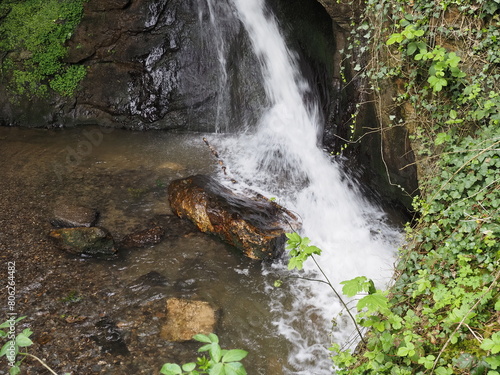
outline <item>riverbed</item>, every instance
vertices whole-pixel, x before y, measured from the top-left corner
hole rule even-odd
[[[223,347],[246,349],[251,353],[245,363],[250,374],[278,374],[287,357],[288,345],[276,332],[271,304],[274,292],[269,287],[278,276],[262,271],[262,265],[243,256],[230,247],[195,230],[142,249],[120,250],[117,257],[110,259],[95,259],[67,254],[56,246],[48,236],[54,209],[62,201],[94,208],[100,212],[99,225],[109,230],[117,242],[128,234],[144,227],[154,217],[171,216],[166,189],[171,180],[199,173],[217,173],[220,167],[210,150],[203,142],[203,134],[183,134],[152,132],[134,132],[87,127],[75,129],[38,129],[0,128],[0,226],[0,252],[5,276],[8,262],[16,262],[16,302],[14,313],[28,317],[18,324],[18,331],[30,327],[34,344],[29,351],[43,359],[59,373],[84,374],[156,374],[165,362],[184,362],[196,360],[198,344],[190,343],[171,343],[161,338],[160,332],[166,317],[165,299],[172,297],[205,300],[219,310],[217,330]],[[43,374],[45,370],[33,360],[27,360],[22,364],[27,374]],[[2,311],[6,311],[6,295],[2,289]],[[7,374],[3,365],[0,374]]]

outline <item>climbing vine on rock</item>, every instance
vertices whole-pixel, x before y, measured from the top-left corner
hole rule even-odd
[[[500,3],[496,0],[447,0],[432,2],[417,0],[406,2],[391,0],[368,0],[363,19],[353,28],[350,47],[344,51],[346,58],[354,60],[353,67],[377,101],[381,131],[394,126],[405,126],[411,133],[412,146],[419,156],[421,196],[413,202],[418,217],[415,225],[407,227],[407,244],[401,251],[395,282],[389,292],[386,308],[368,316],[361,316],[363,326],[369,329],[364,343],[355,350],[336,342],[332,347],[338,374],[478,374],[500,375],[500,287],[500,221],[499,217],[500,197],[500,42]],[[392,105],[381,105],[383,96],[390,87],[395,88]]]

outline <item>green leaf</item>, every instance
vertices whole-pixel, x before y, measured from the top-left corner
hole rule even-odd
[[[424,30],[420,29],[418,30],[417,30],[413,33],[415,37],[416,36],[419,37],[424,35]]]
[[[222,358],[222,362],[232,362],[239,361],[246,357],[248,354],[248,352],[244,350],[236,349],[235,349],[227,351]]]
[[[485,358],[484,360],[490,365],[492,369],[497,370],[495,369],[500,368],[500,355],[496,355],[498,356],[493,356]]]
[[[247,375],[247,373],[245,369],[241,363],[237,362],[232,362],[230,363],[224,364],[225,374],[228,375]]]
[[[3,345],[0,351],[0,357],[6,355],[8,348],[9,350],[11,346],[12,340],[9,340]],[[14,341],[14,347],[15,353],[17,356],[18,350],[18,346]]]
[[[368,288],[367,292],[370,294],[373,294],[377,292],[377,290],[374,283],[372,279],[368,279],[367,284]]]
[[[448,83],[446,79],[444,78],[437,77],[436,75],[431,75],[427,80],[434,92],[438,92],[441,91],[444,86],[447,86]]]
[[[404,356],[412,357],[414,354],[415,356],[415,348],[414,344],[410,343],[406,343],[406,345],[398,348],[397,355],[401,357],[406,357]]]
[[[314,254],[321,255],[322,250],[319,248],[315,246],[308,246],[304,249],[304,253],[307,255],[311,255]]]
[[[496,354],[500,352],[500,332],[495,332],[491,337],[491,338],[483,340],[483,341],[480,347],[485,350],[490,351],[491,351],[492,354]]]
[[[208,370],[208,374],[211,375],[225,375],[224,364],[222,363],[218,363],[216,364]]]
[[[459,56],[457,56],[455,52],[452,52],[448,54],[448,56],[447,61],[450,67],[457,67],[461,59]]]
[[[216,343],[212,343],[212,345],[209,351],[211,358],[214,362],[219,362],[221,361],[222,353],[221,347]]]
[[[418,46],[417,42],[412,42],[408,44],[407,51],[407,55],[409,55],[410,56],[414,54],[418,48]]]
[[[453,77],[458,78],[463,78],[467,76],[468,75],[459,68],[457,67],[450,67],[450,71],[451,71]]]
[[[347,296],[348,297],[353,297],[357,295],[359,293],[365,291],[364,287],[368,279],[364,276],[360,276],[350,280],[343,281],[339,284],[343,285],[342,290],[343,294]]]
[[[429,356],[419,358],[418,361],[419,364],[423,364],[425,368],[429,370],[433,368],[434,366],[435,356],[433,355],[427,355]]]
[[[402,34],[398,33],[393,33],[389,38],[386,43],[386,45],[391,45],[395,43],[400,43],[404,40],[404,36]]]
[[[367,307],[369,312],[378,312],[387,311],[387,298],[379,293],[375,293],[366,296],[362,298],[358,301],[357,308],[360,311]]]
[[[182,374],[182,370],[180,366],[176,364],[172,363],[167,363],[163,365],[160,371],[161,374],[168,375],[177,375]]]
[[[10,367],[9,374],[12,375],[16,375],[21,373],[21,370],[19,366],[17,365]]]
[[[438,375],[451,375],[453,374],[453,370],[449,368],[446,368],[441,366],[435,369],[435,374]]]
[[[32,345],[33,343],[31,339],[29,339],[28,335],[25,334],[23,330],[23,332],[19,334],[18,335],[16,338],[16,344],[20,346],[21,347],[26,347]]]
[[[301,242],[301,238],[299,234],[295,232],[291,232],[293,233],[285,233],[285,234],[289,241],[295,243],[299,243]]]
[[[213,333],[210,333],[208,336],[212,343],[219,343],[219,339],[217,335]]]
[[[288,270],[292,270],[295,268],[299,269],[300,271],[303,267],[303,260],[298,259],[297,257],[293,257],[292,259],[291,257],[288,263]]]
[[[197,334],[193,336],[193,339],[197,341],[206,343],[210,343],[212,342],[208,336],[201,334]]]
[[[0,324],[0,328],[5,328],[10,327],[11,323],[10,320],[5,321],[4,323]],[[26,318],[26,316],[23,316],[18,318],[15,320],[15,324],[16,323]]]
[[[188,372],[189,372],[193,371],[196,367],[196,363],[190,362],[192,363],[187,363],[182,366],[182,370]]]
[[[435,145],[439,145],[445,143],[449,143],[451,140],[451,135],[443,132],[438,134],[437,135],[435,141]]]
[[[198,351],[198,352],[202,352],[210,350],[212,346],[212,344],[208,344],[206,345],[205,345],[199,348]]]

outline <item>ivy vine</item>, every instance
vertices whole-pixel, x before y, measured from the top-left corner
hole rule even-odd
[[[412,132],[412,146],[418,157],[421,196],[415,199],[416,223],[407,226],[407,245],[401,250],[394,284],[388,292],[386,302],[377,310],[358,305],[358,323],[370,330],[357,348],[343,347],[340,342],[332,345],[333,358],[338,374],[444,374],[500,375],[500,214],[500,69],[500,0],[451,0],[429,1],[368,0],[362,19],[352,29],[349,48],[342,52],[378,104],[378,113],[382,126],[381,131],[394,126],[405,126]],[[392,106],[382,106],[382,96],[389,85],[396,88]],[[356,292],[356,282],[351,281],[349,294]]]

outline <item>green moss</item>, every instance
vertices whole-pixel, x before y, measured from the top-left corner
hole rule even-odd
[[[66,64],[63,60],[67,53],[65,43],[72,35],[83,14],[83,5],[86,0],[26,0],[22,2],[11,0],[4,0],[0,5],[0,14],[6,14],[0,24],[0,53],[5,56],[2,62],[2,78],[16,95],[44,97],[51,89],[60,95],[69,96],[73,94],[78,84],[85,75],[85,66]]]

